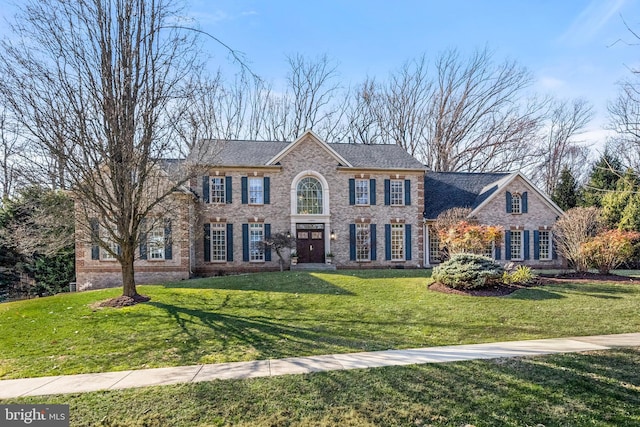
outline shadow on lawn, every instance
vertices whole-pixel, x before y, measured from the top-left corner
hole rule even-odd
[[[245,317],[182,307],[175,305],[151,301],[146,304],[165,310],[173,318],[184,334],[190,338],[183,350],[188,352],[197,351],[202,348],[201,335],[196,331],[199,327],[203,326],[214,332],[216,336],[221,337],[222,347],[235,346],[239,343],[255,348],[259,353],[259,358],[283,357],[283,355],[290,355],[291,351],[289,347],[313,349],[331,348],[334,343],[334,337],[328,335],[321,330],[316,330],[312,327],[299,327],[277,322],[265,317],[256,316],[252,317]],[[359,342],[358,338],[350,337],[353,343]],[[225,349],[220,349],[223,353]]]
[[[280,292],[298,294],[354,295],[355,294],[320,278],[311,273],[303,272],[287,272],[283,273],[273,272],[271,273],[254,273],[239,275],[221,276],[208,278],[192,279],[161,285],[167,288],[217,289],[222,290],[256,291],[265,292]]]

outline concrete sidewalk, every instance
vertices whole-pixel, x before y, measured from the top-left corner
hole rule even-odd
[[[328,371],[430,363],[437,363],[468,360],[541,355],[560,353],[604,350],[616,347],[640,347],[640,333],[534,340],[436,347],[402,350],[394,350],[302,357],[268,360],[136,370],[7,380],[0,381],[0,399],[54,394],[75,393],[207,381],[219,379],[237,379]]]

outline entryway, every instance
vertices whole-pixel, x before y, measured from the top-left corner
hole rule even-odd
[[[325,263],[325,233],[324,224],[296,224],[296,240],[297,242],[296,249],[298,257],[298,263]]]

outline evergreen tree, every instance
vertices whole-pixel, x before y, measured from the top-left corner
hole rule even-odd
[[[552,199],[561,209],[566,210],[577,206],[578,198],[577,187],[577,183],[570,169],[565,166],[561,173],[559,181],[551,197]]]
[[[581,202],[582,206],[591,206],[602,207],[602,198],[608,191],[612,191],[616,189],[616,184],[620,178],[622,167],[622,163],[618,157],[606,150],[600,159],[593,166],[588,182],[582,191]]]
[[[615,190],[608,192],[602,197],[601,202],[603,210],[603,217],[608,228],[617,228],[623,230],[633,230],[640,231],[640,181],[634,171],[630,169],[618,180]]]

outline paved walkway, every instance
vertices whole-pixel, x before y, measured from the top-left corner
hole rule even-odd
[[[352,353],[242,362],[149,369],[7,380],[0,381],[0,399],[30,396],[98,391],[216,380],[262,377],[339,370],[460,361],[468,360],[541,355],[560,353],[604,350],[616,347],[640,347],[640,333],[520,341],[435,347],[415,349]]]

